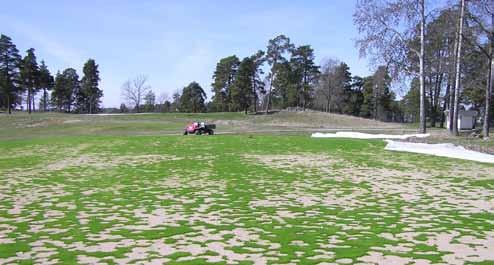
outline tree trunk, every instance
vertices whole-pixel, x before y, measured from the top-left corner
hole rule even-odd
[[[273,63],[273,66],[271,68],[271,75],[269,89],[267,96],[267,100],[266,105],[265,114],[268,114],[269,112],[269,107],[271,98],[272,88],[272,84],[274,79],[275,73],[274,74],[274,69],[277,63],[277,61],[276,59]]]
[[[327,102],[327,111],[328,113],[332,112],[330,110],[331,92],[331,88],[329,84],[328,85],[327,89],[328,87],[327,93],[328,91]],[[329,83],[329,80],[328,81]]]
[[[377,85],[374,86],[373,95],[374,99],[373,110],[373,119],[376,120],[377,120],[378,114],[378,94]]]
[[[485,94],[485,111],[484,115],[483,134],[484,139],[489,139],[490,115],[490,108],[492,92],[492,89],[494,81],[494,25],[494,13],[491,16],[491,21],[490,44],[490,54],[489,73],[488,77],[486,90]]]
[[[31,114],[31,89],[28,88],[27,93],[28,93],[27,96],[27,105],[28,113]]]
[[[272,90],[272,82],[273,78],[272,77],[270,81],[269,92],[268,90],[266,102],[265,114],[268,114],[269,112],[270,98]]]
[[[453,82],[451,89],[450,87],[449,103],[448,110],[449,110],[448,114],[449,126],[448,130],[452,133],[453,127],[453,112],[454,106],[453,108],[456,89]],[[454,77],[454,74],[453,75]]]
[[[442,108],[441,115],[440,128],[444,128],[445,117],[446,118],[444,113],[446,110],[448,106],[448,109],[450,104],[449,102],[450,90],[450,86],[449,77],[448,79],[448,83],[446,87],[446,89],[443,106]]]
[[[43,90],[43,112],[46,112],[47,108],[47,92],[45,87]]]
[[[32,93],[32,97],[31,101],[32,105],[32,110],[34,113],[36,108],[35,105],[35,97],[34,93]]]
[[[436,77],[436,81],[433,97],[433,107],[432,111],[433,115],[431,118],[431,127],[436,127],[436,125],[437,119],[440,114],[439,111],[439,97],[441,89],[443,77],[443,75],[442,73],[438,73]]]
[[[432,79],[433,78],[429,77],[429,90],[430,108],[430,123],[431,121],[430,127],[435,127],[436,117],[434,110],[434,103],[435,105],[434,96],[434,91],[432,83]],[[437,79],[436,77],[436,81],[437,83]]]
[[[256,71],[254,71],[252,80],[251,81],[253,91],[252,89],[253,110],[255,114],[256,112],[257,97],[256,90],[256,81],[255,77],[256,75]]]
[[[7,95],[7,99],[8,113],[11,114],[12,114],[11,102],[10,101],[11,96],[8,92]]]
[[[419,133],[426,133],[426,127],[425,100],[425,96],[424,77],[425,79],[424,72],[424,60],[425,30],[425,0],[420,0],[420,13],[421,17],[420,26],[420,54],[419,58],[420,62],[420,74],[419,72],[420,80],[420,118]]]
[[[484,139],[488,139],[489,138],[490,116],[490,105],[492,90],[492,88],[494,80],[494,61],[492,57],[493,53],[491,51],[491,57],[489,67],[489,71],[486,89],[485,94],[485,109],[484,118],[483,131],[483,135]]]
[[[458,44],[456,54],[456,59],[455,82],[455,96],[454,101],[453,124],[453,129],[452,134],[457,136],[459,135],[458,124],[459,107],[460,85],[460,77],[461,71],[460,73],[461,57],[462,43],[463,25],[465,5],[465,0],[460,0],[461,8],[459,21],[458,38]]]

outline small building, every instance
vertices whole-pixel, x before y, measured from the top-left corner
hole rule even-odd
[[[460,110],[458,114],[458,129],[461,130],[471,130],[475,128],[476,120],[478,113],[477,111],[471,110]],[[446,119],[446,126],[449,130],[450,128],[450,120],[449,115],[453,115],[452,111],[450,114],[449,110],[444,111],[447,118]]]

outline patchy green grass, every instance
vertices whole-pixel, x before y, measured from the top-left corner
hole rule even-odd
[[[494,167],[490,165],[436,157],[385,151],[383,142],[341,139],[312,139],[306,136],[244,135],[233,136],[63,136],[0,141],[0,263],[47,264],[51,262],[65,264],[83,263],[228,264],[252,264],[383,263],[394,264],[421,263],[492,263],[494,250]],[[134,118],[117,117],[123,123],[130,118],[133,127]],[[161,120],[161,115],[149,117]]]

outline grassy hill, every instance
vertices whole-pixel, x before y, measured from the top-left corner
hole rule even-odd
[[[395,130],[399,133],[412,128],[400,124],[392,123],[387,123],[345,115],[331,114],[319,112],[305,112],[301,113],[289,112],[281,112],[269,115],[246,115],[242,113],[203,113],[199,114],[177,113],[152,113],[117,115],[87,115],[52,113],[35,113],[31,115],[24,113],[16,113],[12,115],[0,114],[0,139],[16,139],[36,137],[71,135],[153,135],[180,134],[187,123],[198,120],[217,123],[217,133],[221,134],[254,133],[298,133],[329,130],[358,130],[362,131],[371,130],[381,130],[386,131]]]

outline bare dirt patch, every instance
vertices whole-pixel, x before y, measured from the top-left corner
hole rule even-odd
[[[70,157],[47,165],[46,169],[51,171],[58,170],[62,170],[67,168],[76,167],[93,167],[99,169],[103,169],[116,166],[123,165],[135,166],[140,165],[144,165],[158,163],[162,161],[168,161],[179,160],[180,158],[170,155],[151,155],[119,156],[108,157],[92,155],[83,155],[75,157]]]

